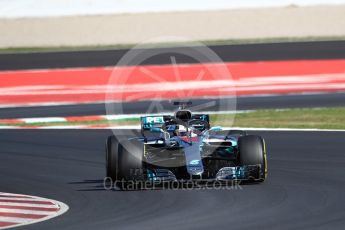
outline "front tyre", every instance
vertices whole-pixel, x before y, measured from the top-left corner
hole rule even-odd
[[[262,137],[253,135],[249,135],[247,136],[243,136],[239,138],[238,143],[239,154],[238,159],[239,159],[239,163],[241,166],[252,165],[260,165],[261,170],[260,171],[260,178],[258,178],[261,182],[265,180],[267,176],[267,164],[266,149],[264,140]]]
[[[118,158],[119,156],[118,173],[118,179],[127,182],[127,183],[131,182],[135,182],[144,181],[143,153],[144,149],[144,144],[137,140],[127,140],[121,142],[119,146],[119,153]]]

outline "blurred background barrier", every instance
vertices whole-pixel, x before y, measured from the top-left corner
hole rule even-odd
[[[192,11],[203,11],[225,9],[269,7],[298,6],[306,6],[324,4],[332,5],[345,3],[343,0],[278,0],[248,0],[244,1],[230,0],[218,0],[214,1],[204,0],[177,0],[173,1],[151,0],[0,0],[0,18],[7,18],[40,17],[54,17],[65,16],[88,15],[98,15],[115,14],[134,13],[161,12]]]
[[[272,39],[333,38],[345,37],[345,1],[320,1],[316,0],[294,1],[247,1],[243,3],[235,1],[182,1],[164,2],[156,0],[146,1],[133,0],[119,1],[104,0],[100,1],[83,1],[79,0],[69,1],[49,1],[45,0],[27,1],[22,0],[10,1],[0,0],[0,48],[19,47],[49,47],[72,46],[96,46],[134,44],[150,39],[160,37],[159,42],[177,42],[169,36],[184,37],[188,39],[201,41],[218,40],[234,40],[249,39],[253,40]]]

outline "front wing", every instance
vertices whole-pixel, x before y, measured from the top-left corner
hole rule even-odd
[[[249,165],[245,166],[227,167],[220,168],[214,178],[209,178],[205,179],[200,176],[198,177],[194,176],[190,178],[190,180],[199,181],[225,181],[223,182],[230,181],[254,181],[261,180],[260,176],[262,170],[260,165]],[[147,174],[145,178],[149,181],[157,183],[162,182],[175,182],[173,181],[179,182],[174,174],[170,170],[166,169],[153,169],[151,170],[147,170]],[[186,181],[185,179],[180,182]]]

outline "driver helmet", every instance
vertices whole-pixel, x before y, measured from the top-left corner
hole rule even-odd
[[[189,135],[187,134],[191,132],[186,130],[188,129],[186,127],[182,125],[178,125],[176,131],[177,136],[187,136]]]

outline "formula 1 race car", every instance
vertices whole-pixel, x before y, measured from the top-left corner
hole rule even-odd
[[[150,116],[141,117],[141,136],[119,140],[114,136],[109,136],[106,141],[106,174],[112,181],[133,182],[145,181],[156,183],[191,180],[205,181],[209,180],[226,181],[252,181],[263,182],[267,175],[267,166],[266,149],[264,140],[261,136],[249,135],[243,130],[224,130],[220,127],[210,127],[209,115],[203,114],[194,114],[185,108],[190,102],[174,102],[179,108],[174,115]]]

